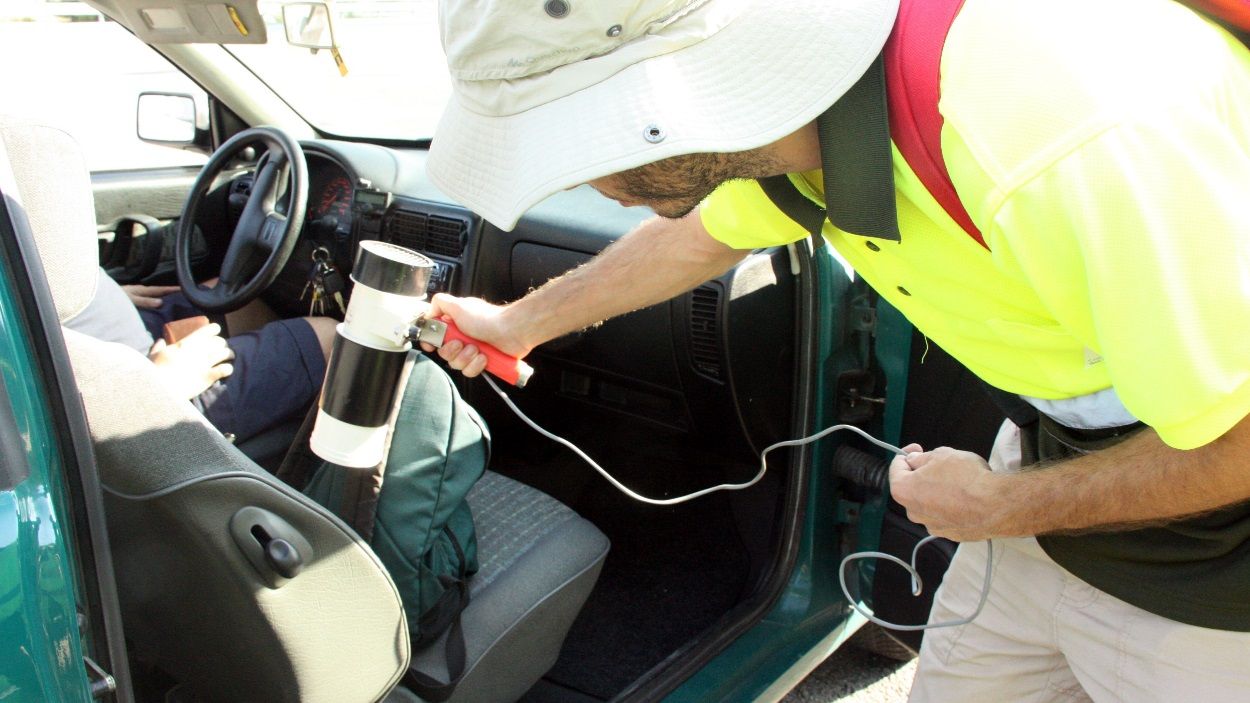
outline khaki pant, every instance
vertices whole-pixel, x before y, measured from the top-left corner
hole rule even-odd
[[[915,703],[1032,702],[1059,701],[1213,703],[1250,701],[1250,633],[1228,632],[1181,624],[1147,612],[1091,587],[1049,559],[1033,538],[994,540],[993,574],[989,599],[981,615],[968,625],[926,631],[910,702]],[[982,589],[986,555],[986,543],[962,544],[936,596],[930,623],[958,619],[973,613]],[[995,471],[1019,469],[1019,431],[1008,422],[998,434],[990,464]]]

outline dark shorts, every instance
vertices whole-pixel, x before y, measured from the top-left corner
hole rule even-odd
[[[320,345],[310,325],[304,319],[289,319],[272,322],[259,330],[230,337],[226,342],[234,352],[233,373],[191,401],[220,432],[234,434],[238,443],[268,429],[303,417],[320,390],[326,367]]]
[[[234,373],[209,388],[191,402],[220,432],[234,434],[237,442],[242,442],[266,430],[301,418],[315,400],[324,378],[326,366],[321,347],[311,326],[303,318],[274,321],[259,330],[228,337],[227,343],[234,353]],[[178,293],[166,297],[160,310],[140,310],[145,324],[158,339],[164,324],[169,321],[202,314]]]

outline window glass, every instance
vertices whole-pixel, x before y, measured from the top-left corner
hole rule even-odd
[[[141,142],[135,133],[138,94],[149,91],[184,93],[195,97],[198,126],[207,128],[207,95],[169,62],[116,23],[106,20],[84,3],[35,0],[4,0],[0,5],[0,66],[5,67],[0,80],[0,110],[63,128],[78,140],[86,153],[89,168],[94,171],[203,165],[207,156],[197,152]]]
[[[312,124],[331,135],[411,140],[431,137],[452,88],[438,32],[436,0],[339,0],[331,3],[333,32],[346,72],[341,71],[329,49],[312,50],[288,44],[282,17],[282,2],[263,0],[258,4],[266,23],[267,43],[258,45],[231,44],[225,47]]]

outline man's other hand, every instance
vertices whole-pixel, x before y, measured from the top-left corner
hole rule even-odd
[[[890,495],[906,508],[909,520],[926,527],[931,534],[962,542],[1014,535],[1005,534],[999,524],[1001,514],[996,500],[1002,496],[994,489],[994,476],[985,460],[973,453],[943,447],[924,453],[921,447],[913,444],[903,448],[905,453],[894,458],[889,469]]]
[[[233,359],[233,353],[220,333],[220,325],[213,323],[200,328],[174,344],[166,344],[163,339],[156,342],[149,351],[149,359],[153,362],[162,378],[167,389],[179,398],[192,399],[207,389],[215,382],[229,376],[233,371],[233,366],[228,362]]]
[[[155,309],[160,307],[165,296],[180,290],[180,286],[151,286],[134,284],[136,285],[123,285],[122,289],[137,308],[146,309]]]
[[[433,297],[428,314],[431,318],[448,315],[462,332],[470,337],[492,345],[507,354],[522,358],[532,349],[511,326],[504,314],[508,307],[492,304],[477,298],[459,298],[444,294],[438,294]],[[465,345],[452,340],[437,350],[439,356],[445,360],[451,368],[461,371],[467,377],[474,377],[482,373],[487,363],[487,357],[479,353],[477,346],[471,344]],[[421,344],[424,351],[431,352],[435,349],[431,344]]]

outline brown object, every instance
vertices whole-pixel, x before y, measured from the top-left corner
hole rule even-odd
[[[209,324],[209,318],[203,315],[172,321],[164,325],[163,337],[167,344],[173,344],[186,337],[198,329]]]

